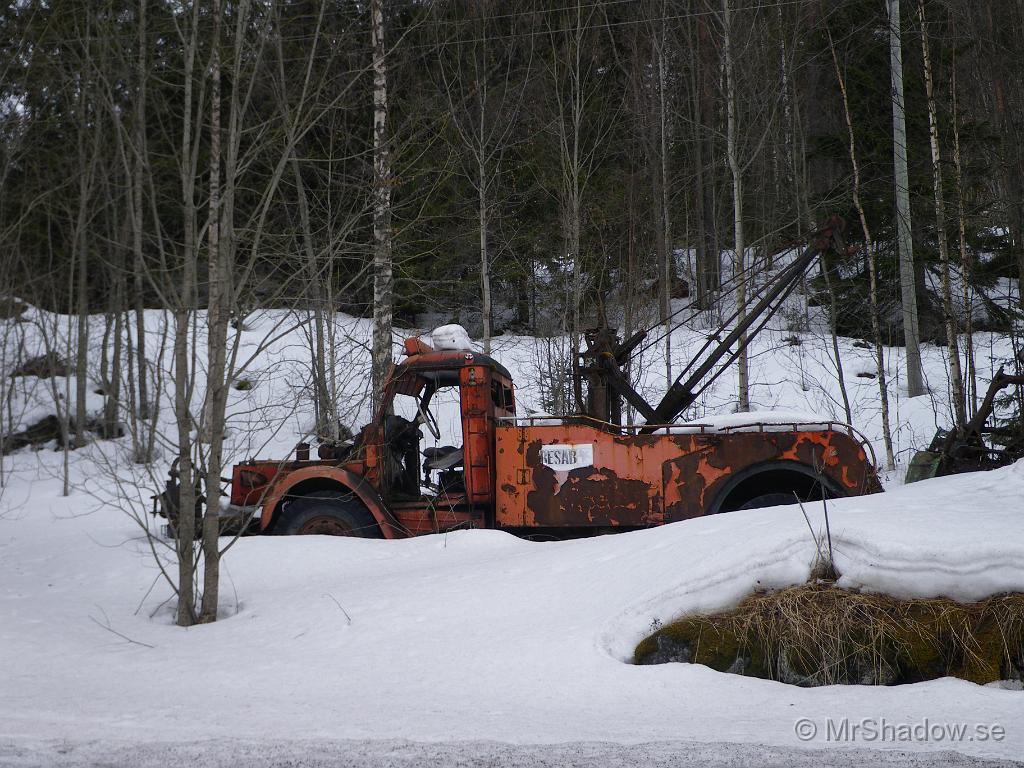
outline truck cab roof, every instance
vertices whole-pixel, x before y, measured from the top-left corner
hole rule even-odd
[[[496,360],[488,355],[470,350],[435,350],[419,341],[416,348],[410,355],[410,344],[406,343],[406,356],[395,367],[393,375],[396,379],[409,371],[439,383],[458,383],[457,371],[464,367],[477,366],[485,366],[511,381],[512,377],[508,370]],[[452,382],[442,381],[444,377],[436,375],[444,371],[455,371]]]

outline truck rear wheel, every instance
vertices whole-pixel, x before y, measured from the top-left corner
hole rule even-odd
[[[769,507],[773,506],[793,504],[797,503],[798,498],[794,493],[770,492],[755,497],[740,505],[736,510],[745,510]]]
[[[351,495],[336,491],[313,491],[294,499],[286,504],[274,529],[275,533],[282,535],[327,535],[378,538],[382,537],[378,523],[364,505]]]

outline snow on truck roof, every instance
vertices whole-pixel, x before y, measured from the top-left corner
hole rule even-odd
[[[834,425],[844,423],[835,419],[808,412],[789,410],[774,410],[770,411],[754,411],[720,415],[691,422],[686,422],[656,430],[654,434],[677,434],[754,431],[788,431],[796,427],[801,431],[826,431]]]
[[[466,366],[484,365],[511,381],[512,377],[508,370],[495,359],[474,349],[465,329],[458,325],[446,325],[436,329],[430,334],[429,343],[424,337],[412,336],[406,339],[404,345],[404,358],[396,365],[396,375],[406,370],[424,371],[459,368]]]
[[[827,431],[837,426],[850,427],[844,421],[807,412],[786,410],[773,410],[736,413],[708,417],[697,421],[684,422],[652,430],[652,434],[691,434],[702,433],[764,431],[768,432],[799,431]],[[536,426],[559,426],[578,420],[580,416],[559,416],[544,412],[533,412],[524,419]],[[634,428],[642,425],[628,425]]]

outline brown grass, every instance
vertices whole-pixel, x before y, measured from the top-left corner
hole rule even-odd
[[[752,594],[730,612],[686,617],[655,632],[636,647],[635,663],[656,663],[684,658],[723,671],[731,671],[807,686],[835,684],[899,684],[953,675],[977,683],[1020,677],[1024,659],[1024,594],[999,595],[976,603],[961,603],[948,599],[904,599],[845,590],[826,583],[811,583],[782,590]]]

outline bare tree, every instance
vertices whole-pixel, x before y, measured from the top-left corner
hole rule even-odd
[[[892,471],[895,467],[894,453],[890,423],[888,391],[878,303],[878,283],[876,255],[864,207],[861,198],[861,180],[856,148],[854,128],[850,110],[845,78],[840,67],[831,33],[827,31],[830,50],[843,104],[843,112],[847,130],[848,142],[847,147],[853,174],[853,202],[857,211],[864,239],[864,244],[869,274],[869,299],[876,374],[879,390],[883,438],[886,454],[886,469]]]
[[[890,56],[892,91],[893,136],[896,204],[901,291],[903,307],[903,327],[905,339],[908,396],[914,397],[925,393],[920,352],[920,337],[913,255],[907,152],[900,10],[900,0],[888,0]]]
[[[673,241],[672,215],[670,201],[672,179],[670,173],[670,116],[672,112],[671,99],[668,82],[669,55],[668,20],[669,11],[666,1],[650,6],[649,32],[653,65],[653,107],[654,117],[651,121],[655,136],[648,143],[653,149],[650,163],[654,201],[657,209],[655,242],[658,258],[659,311],[664,330],[664,356],[666,384],[672,384],[672,296],[677,277]],[[660,13],[660,17],[654,18],[655,13]]]
[[[173,369],[178,481],[180,485],[179,506],[181,511],[176,532],[177,584],[177,622],[179,626],[191,626],[197,619],[194,582],[197,564],[195,518],[192,512],[198,504],[193,460],[192,415],[194,356],[192,341],[192,325],[197,293],[196,260],[198,222],[195,199],[199,141],[193,130],[193,123],[201,114],[201,102],[194,104],[196,58],[199,47],[199,2],[194,2],[190,11],[191,19],[183,35],[184,55],[180,153],[176,159],[181,187],[181,209],[183,236],[180,258],[180,279],[174,299]]]
[[[563,61],[556,57],[554,61],[553,83],[557,102],[556,132],[559,144],[562,179],[560,201],[564,256],[570,270],[567,298],[569,319],[568,328],[570,341],[568,355],[575,365],[581,349],[581,306],[583,298],[583,272],[580,253],[583,197],[586,186],[589,156],[583,143],[583,120],[588,92],[586,85],[587,74],[583,48],[593,10],[585,17],[581,3],[576,2],[571,26],[565,39],[566,52]],[[582,394],[578,387],[574,394],[574,410],[582,407]]]
[[[491,354],[492,314],[491,266],[493,258],[490,231],[493,226],[496,190],[502,170],[501,164],[511,136],[516,128],[531,64],[532,44],[522,73],[517,72],[515,60],[496,49],[500,42],[489,40],[487,4],[476,4],[470,10],[471,21],[465,29],[467,39],[458,38],[441,42],[442,49],[451,48],[450,56],[443,49],[440,58],[440,76],[457,144],[465,153],[461,166],[476,194],[482,329],[484,353]]]
[[[926,90],[933,179],[933,187],[936,223],[936,230],[941,266],[941,291],[954,417],[958,426],[966,425],[967,420],[963,378],[960,361],[958,337],[958,322],[953,309],[949,251],[946,232],[946,220],[942,173],[942,163],[938,130],[938,118],[924,0],[918,0],[918,15],[921,26],[921,37],[924,77]]]
[[[85,443],[85,428],[88,417],[87,410],[89,339],[89,299],[87,274],[89,267],[89,227],[92,209],[91,198],[94,187],[99,147],[101,122],[91,115],[90,102],[93,91],[90,34],[90,17],[87,13],[86,20],[83,67],[77,81],[77,109],[78,129],[77,144],[78,166],[78,196],[74,232],[74,239],[77,256],[75,261],[77,330],[76,354],[75,441],[80,445]]]
[[[734,253],[734,273],[736,281],[737,323],[742,323],[746,316],[747,287],[745,255],[746,245],[744,237],[742,168],[739,156],[736,105],[736,77],[734,71],[732,14],[729,0],[723,0],[723,53],[726,88],[727,136],[727,156],[732,182]],[[749,390],[749,369],[747,347],[747,337],[744,333],[738,342],[740,350],[737,360],[737,373],[738,393],[737,410],[741,412],[750,411]]]
[[[146,0],[138,0],[138,44],[134,106],[134,156],[131,163],[132,169],[130,185],[131,195],[130,217],[132,228],[132,268],[136,338],[135,342],[137,374],[137,411],[139,420],[143,422],[150,414],[149,393],[146,357],[144,254],[143,245],[145,226],[144,201],[144,181],[146,169],[146,144],[145,140],[147,83],[149,77],[147,51]],[[140,440],[136,437],[136,458],[144,463],[152,459],[152,441],[144,437]]]
[[[220,168],[221,164],[221,64],[220,57],[222,13],[220,0],[212,0],[212,34],[210,72],[211,93],[209,163],[209,218],[207,236],[208,267],[207,334],[207,379],[204,416],[205,438],[210,444],[205,477],[206,510],[203,517],[202,538],[204,569],[204,586],[199,623],[216,621],[219,596],[220,479],[223,454],[224,413],[227,395],[226,369],[228,316],[231,299],[230,276],[232,271],[230,243],[222,244],[220,236],[222,222]],[[248,3],[243,1],[237,10],[241,20],[246,17]],[[227,179],[230,186],[234,179]]]
[[[718,64],[712,39],[709,4],[703,4],[696,20],[696,44],[690,44],[692,80],[691,121],[694,126],[692,144],[695,193],[697,298],[700,306],[705,309],[711,309],[721,281],[721,269],[716,204],[715,144],[715,102],[714,93]]]
[[[392,324],[394,287],[392,257],[391,206],[391,165],[387,127],[388,115],[388,90],[385,54],[383,0],[370,0],[373,73],[373,169],[374,296],[372,353],[373,399],[375,408],[381,402],[383,385],[392,360]]]
[[[965,361],[966,365],[965,388],[965,397],[969,406],[968,411],[972,418],[977,412],[977,373],[973,337],[974,304],[973,297],[973,255],[967,246],[966,235],[966,218],[959,124],[956,69],[954,65],[950,88],[950,97],[952,112],[953,155],[957,196],[958,243],[963,275],[962,284],[965,319]]]

